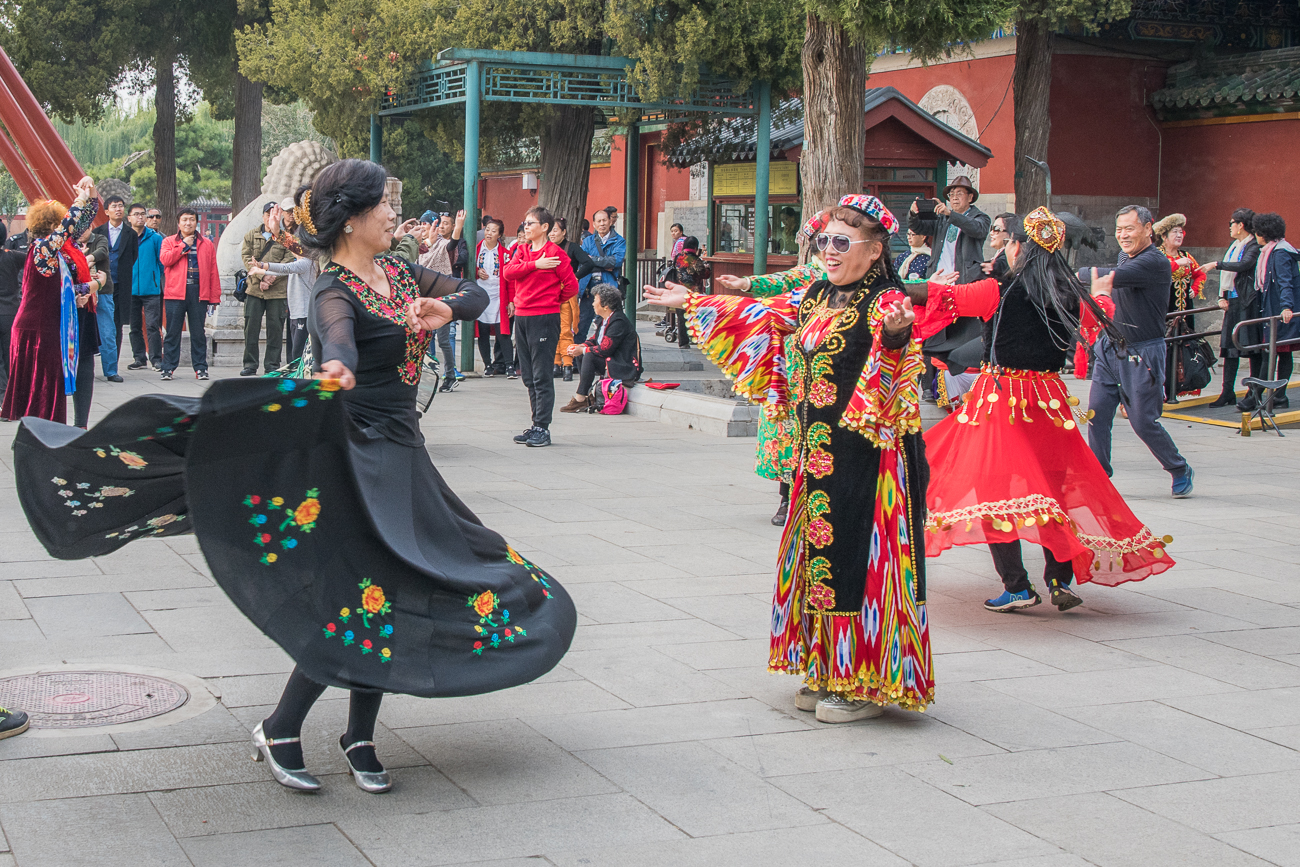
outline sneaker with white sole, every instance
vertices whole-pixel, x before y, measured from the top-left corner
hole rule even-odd
[[[815,714],[818,721],[831,724],[852,722],[881,716],[884,710],[882,706],[868,700],[850,700],[838,695],[832,694],[818,701],[815,707]]]
[[[1033,589],[1013,593],[1006,591],[999,596],[985,601],[984,606],[987,610],[999,612],[1010,612],[1032,607],[1041,603],[1041,598]]]
[[[28,729],[30,722],[28,715],[22,711],[0,707],[0,739],[12,737],[20,734]]]
[[[532,427],[526,429],[520,434],[513,437],[513,441],[518,444],[526,444],[536,428]]]
[[[797,691],[795,699],[795,705],[798,710],[807,712],[811,712],[815,711],[819,701],[830,696],[829,691],[824,689],[814,690],[804,685]]]
[[[1062,584],[1056,584],[1049,587],[1051,603],[1063,612],[1083,604],[1083,600],[1066,585]]]

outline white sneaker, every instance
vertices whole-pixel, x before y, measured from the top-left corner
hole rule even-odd
[[[830,693],[826,689],[814,690],[805,686],[800,688],[796,694],[795,705],[798,710],[807,712],[811,712],[815,711],[819,701],[830,696]]]
[[[816,720],[825,723],[845,723],[877,717],[883,714],[883,707],[868,700],[851,701],[841,696],[832,694],[818,701],[815,708]]]

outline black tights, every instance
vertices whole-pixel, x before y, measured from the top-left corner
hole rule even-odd
[[[83,350],[80,354],[75,382],[75,390],[72,396],[74,411],[74,425],[81,428],[87,428],[89,419],[94,387],[95,360],[93,354]],[[93,317],[89,320],[92,327],[96,327]]]
[[[1235,395],[1236,378],[1239,372],[1240,360],[1239,356],[1222,357],[1223,366],[1222,395]],[[1263,365],[1263,356],[1256,354],[1247,356],[1249,364],[1249,376],[1254,377],[1260,377]]]
[[[269,739],[299,737],[307,714],[327,687],[309,678],[296,666],[289,678],[275,711],[264,721],[263,730]],[[348,726],[339,744],[344,747],[360,741],[372,741],[383,692],[351,690]],[[271,751],[277,763],[290,770],[304,769],[305,764],[300,743],[272,746]],[[384,770],[372,747],[359,747],[348,754],[353,765],[360,771],[375,772]]]

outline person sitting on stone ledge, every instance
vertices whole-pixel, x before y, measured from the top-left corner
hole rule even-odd
[[[631,385],[639,378],[641,371],[636,332],[623,310],[623,296],[619,288],[611,284],[599,284],[595,289],[593,307],[600,320],[595,335],[584,343],[571,345],[567,351],[572,356],[580,359],[580,375],[576,394],[560,411],[572,413],[587,409],[592,403],[591,389],[597,375],[621,381],[625,387]]]

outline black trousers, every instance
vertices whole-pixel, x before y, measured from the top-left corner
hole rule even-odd
[[[87,429],[93,395],[95,366],[95,354],[83,350],[79,355],[74,392],[72,396],[74,413],[74,426]],[[89,322],[93,325],[95,321],[92,316]]]
[[[166,332],[162,365],[163,371],[174,372],[179,364],[182,321],[187,320],[191,344],[191,359],[193,369],[197,372],[207,370],[205,322],[208,303],[200,300],[175,300],[169,299],[165,301],[166,313]]]
[[[689,348],[691,345],[685,310],[680,309],[670,311],[670,315],[676,316],[676,323],[678,338],[678,343],[681,348]]]
[[[533,425],[544,429],[548,428],[553,416],[555,393],[553,375],[554,357],[560,330],[560,313],[516,317],[513,321],[512,328],[518,359],[519,373],[529,393]]]
[[[156,366],[161,366],[162,350],[161,320],[162,310],[162,295],[132,296],[129,329],[130,343],[134,360],[139,363],[149,362]]]
[[[260,340],[263,315],[266,319],[266,346],[263,369],[268,372],[281,367],[282,349],[285,332],[285,321],[288,317],[288,303],[286,298],[265,299],[249,294],[245,302],[245,348],[242,367],[256,370],[258,365],[258,349]]]
[[[480,321],[477,325],[477,341],[480,355],[485,367],[494,367],[500,370],[513,363],[514,353],[511,335],[507,334],[501,334],[499,323],[486,324]]]
[[[599,285],[594,282],[588,286],[586,293],[579,298],[579,316],[573,342],[582,343],[586,341],[590,327],[595,318],[593,296],[595,287]]]
[[[1023,563],[1020,540],[1009,542],[989,544],[995,567],[1007,591],[1013,593],[1022,592],[1032,588]],[[1055,583],[1064,586],[1070,585],[1073,575],[1071,561],[1058,561],[1049,549],[1044,546],[1043,551],[1046,562],[1043,579],[1049,588]]]
[[[589,394],[595,381],[598,376],[603,377],[606,369],[606,359],[588,350],[581,356],[579,381],[576,393],[583,395]]]
[[[291,363],[300,359],[304,351],[308,334],[307,320],[305,317],[296,319],[292,318],[288,319],[288,336],[289,356],[286,362]]]
[[[16,314],[2,314],[0,318],[0,395],[7,388],[10,344],[12,328]]]

